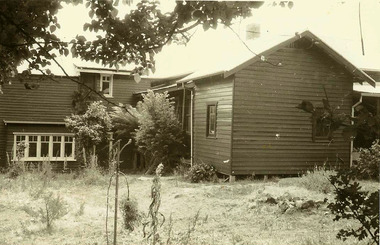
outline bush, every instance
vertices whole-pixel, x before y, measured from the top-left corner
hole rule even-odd
[[[59,219],[64,216],[68,213],[67,204],[59,195],[55,196],[54,197],[53,192],[49,192],[43,196],[43,207],[40,207],[37,211],[32,208],[28,206],[23,206],[23,210],[31,216],[40,220],[41,222],[46,224],[46,229],[50,230],[54,221]]]
[[[137,107],[139,114],[137,114],[138,118],[139,126],[136,131],[135,138],[138,149],[146,157],[147,173],[152,173],[159,163],[161,163],[168,167],[169,166],[174,167],[172,163],[178,163],[181,153],[180,151],[183,150],[183,134],[180,122],[178,120],[175,114],[173,102],[169,101],[169,96],[167,92],[163,93],[155,93],[152,91],[148,91],[147,95],[143,95],[143,101],[138,103]]]
[[[129,198],[123,198],[120,203],[120,208],[123,219],[123,222],[124,228],[130,231],[133,231],[136,226],[137,226],[139,222],[141,217],[138,211],[138,206],[136,201]]]
[[[329,180],[330,176],[334,174],[335,172],[331,170],[327,170],[323,167],[319,167],[317,166],[311,171],[307,171],[299,180],[299,186],[305,188],[309,190],[325,193],[329,193],[333,190],[333,186],[331,184]]]
[[[375,244],[379,244],[379,190],[371,193],[361,190],[359,183],[355,181],[356,177],[355,171],[339,171],[338,173],[330,178],[331,183],[335,188],[335,202],[328,205],[329,208],[335,216],[334,221],[337,221],[341,219],[353,219],[357,221],[358,225],[357,229],[341,229],[337,235],[338,238],[344,240],[351,236],[358,238],[360,240],[370,237]]]
[[[379,140],[373,142],[372,146],[368,149],[360,149],[360,156],[356,163],[353,167],[353,170],[357,173],[355,173],[357,178],[362,179],[376,179],[378,180],[380,176],[379,174],[380,162],[380,147]]]
[[[107,185],[108,181],[106,177],[103,174],[100,168],[98,167],[90,167],[88,168],[84,168],[81,172],[79,176],[79,177],[84,184],[87,185]]]
[[[203,182],[216,181],[217,177],[215,168],[211,165],[207,164],[203,163],[198,163],[193,165],[189,170],[186,176],[190,181],[190,182],[195,183]]]

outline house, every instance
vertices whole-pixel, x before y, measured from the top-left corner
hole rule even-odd
[[[69,167],[77,167],[75,151],[76,146],[74,136],[66,128],[64,122],[64,118],[72,114],[72,103],[74,91],[77,91],[84,84],[102,93],[109,100],[116,104],[120,103],[133,105],[137,102],[132,92],[137,90],[147,89],[150,85],[146,83],[136,83],[128,70],[119,70],[109,69],[97,66],[74,66],[69,73],[70,77],[65,76],[55,72],[55,82],[49,79],[45,80],[41,80],[41,76],[37,75],[32,75],[28,83],[40,83],[39,89],[25,89],[24,85],[18,81],[12,81],[12,84],[4,86],[3,90],[4,94],[0,95],[0,167],[6,167],[7,163],[15,159],[16,153],[16,145],[22,141],[26,142],[28,147],[25,150],[25,155],[22,159],[27,162],[40,162],[48,159],[53,164],[54,168],[62,168],[65,161]],[[79,85],[71,80],[73,79],[79,80]]]
[[[296,108],[301,101],[308,100],[318,107],[323,107],[322,101],[327,95],[330,103],[339,112],[350,114],[352,109],[353,82],[364,81],[375,87],[375,81],[364,72],[346,59],[310,31],[305,31],[292,37],[288,37],[276,42],[265,42],[260,52],[253,53],[247,50],[244,55],[229,56],[227,60],[221,60],[174,81],[157,82],[154,91],[168,91],[172,94],[182,95],[182,123],[186,124],[189,113],[192,162],[203,162],[214,165],[219,172],[230,176],[258,174],[298,174],[326,161],[330,164],[350,165],[350,142],[345,141],[339,132],[335,133],[334,142],[328,140],[326,130],[321,127],[320,121],[311,121],[310,115]]]

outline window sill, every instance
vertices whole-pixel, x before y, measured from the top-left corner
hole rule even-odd
[[[43,158],[21,158],[20,161],[29,161],[40,162],[47,161],[52,162],[59,161],[63,161],[72,162],[77,160],[74,158],[49,158],[51,159]],[[17,161],[16,159],[12,159],[12,161]]]
[[[217,137],[215,136],[206,136],[206,139],[217,139]]]

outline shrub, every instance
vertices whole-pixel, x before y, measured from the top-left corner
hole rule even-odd
[[[190,181],[190,182],[195,183],[203,182],[214,181],[217,179],[216,172],[215,168],[211,165],[201,162],[201,163],[194,164],[189,170],[186,176]]]
[[[152,173],[158,164],[162,163],[166,166],[171,166],[173,162],[177,163],[181,154],[181,149],[183,149],[183,134],[181,126],[175,114],[173,102],[169,100],[169,96],[167,92],[163,93],[155,93],[152,91],[148,91],[147,95],[143,95],[143,101],[138,103],[137,108],[139,113],[138,116],[139,127],[136,131],[135,138],[138,150],[144,154],[146,158],[147,169],[148,167],[147,173]]]
[[[90,167],[88,168],[84,168],[80,174],[79,177],[83,183],[83,184],[88,185],[106,185],[108,182],[106,178],[99,167]]]
[[[123,222],[124,228],[132,232],[139,222],[141,217],[138,211],[138,206],[136,201],[129,198],[123,198],[120,203],[120,208],[123,219]]]
[[[328,205],[328,208],[336,215],[334,219],[336,221],[343,219],[353,219],[358,221],[359,226],[355,229],[342,229],[338,232],[337,237],[345,241],[348,237],[352,236],[362,240],[367,237],[370,237],[374,243],[379,244],[379,190],[372,193],[362,191],[359,183],[355,181],[356,177],[355,171],[339,171],[338,173],[330,178],[331,183],[335,188],[335,202]]]
[[[64,216],[68,213],[67,204],[59,195],[55,196],[54,196],[53,192],[49,192],[43,196],[43,207],[40,207],[37,211],[32,208],[28,206],[24,206],[23,209],[26,213],[35,218],[39,219],[42,223],[46,224],[46,229],[50,230],[52,226],[54,221],[59,219]]]
[[[95,152],[91,152],[93,148],[92,147],[99,144],[107,138],[107,133],[112,129],[111,118],[107,112],[107,108],[103,105],[101,101],[96,101],[91,103],[86,112],[82,115],[78,115],[72,114],[71,116],[64,119],[66,127],[75,134],[76,142],[78,142],[79,148],[84,148],[84,155],[83,160],[85,161],[85,165],[87,165],[88,158],[91,154],[95,154]]]
[[[320,167],[316,166],[312,171],[307,171],[299,180],[299,186],[305,188],[309,190],[325,193],[329,193],[333,190],[333,186],[331,184],[329,180],[329,177],[335,173],[334,171],[330,170],[326,170],[325,167]]]
[[[379,140],[376,140],[369,149],[360,149],[360,156],[356,163],[353,167],[353,170],[357,173],[355,173],[357,178],[362,179],[376,179],[378,180],[380,176],[379,174],[380,162],[380,147]]]

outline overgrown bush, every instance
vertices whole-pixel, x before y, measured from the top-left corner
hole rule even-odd
[[[169,96],[167,92],[163,93],[155,93],[152,91],[148,91],[147,95],[143,95],[143,101],[138,103],[137,108],[139,112],[138,116],[139,126],[136,131],[135,138],[138,150],[145,155],[146,163],[147,173],[152,173],[159,163],[163,163],[166,167],[170,166],[174,168],[173,163],[178,163],[181,153],[184,149],[183,144],[183,132],[180,123],[175,115],[173,102],[169,100]]]
[[[312,171],[308,171],[300,178],[298,183],[300,187],[303,187],[309,190],[325,193],[329,193],[333,190],[333,186],[331,184],[329,180],[330,176],[334,174],[335,172],[336,171],[328,170],[324,167],[320,167],[316,166]]]
[[[107,183],[107,179],[104,175],[102,171],[99,167],[87,167],[89,168],[85,168],[80,172],[79,177],[79,179],[86,185],[106,185]]]
[[[191,167],[186,175],[186,178],[190,180],[190,182],[195,183],[203,182],[216,181],[217,179],[216,172],[215,168],[211,165],[200,162],[202,163],[197,163],[195,164]]]
[[[49,230],[51,229],[54,221],[59,219],[66,215],[68,212],[67,204],[59,195],[55,196],[52,191],[47,193],[43,195],[43,205],[36,210],[33,208],[29,206],[24,206],[23,209],[26,213],[35,218],[41,220],[39,221],[45,224],[46,224],[46,228]]]
[[[341,229],[337,235],[338,238],[344,240],[351,236],[358,238],[360,240],[370,237],[375,244],[379,244],[379,190],[375,192],[370,193],[366,191],[362,191],[359,183],[355,181],[356,177],[356,171],[339,171],[338,173],[330,178],[331,183],[335,188],[335,202],[328,205],[328,208],[337,216],[333,219],[337,221],[341,219],[352,219],[358,221],[358,227],[349,229]]]
[[[82,115],[73,114],[70,116],[64,119],[66,127],[72,132],[74,133],[79,149],[82,149],[84,163],[87,167],[87,162],[89,162],[90,155],[95,155],[95,152],[93,152],[93,147],[97,145],[107,139],[107,133],[112,129],[111,119],[107,111],[107,109],[102,103],[102,101],[96,101],[91,103],[86,112]]]
[[[120,204],[120,208],[123,219],[123,222],[124,228],[130,231],[133,231],[140,221],[141,215],[139,214],[137,201],[131,199],[127,197],[126,197],[121,200]]]
[[[356,164],[352,167],[355,172],[357,178],[362,179],[374,179],[379,180],[380,174],[379,176],[380,160],[380,147],[379,140],[376,140],[369,149],[360,149],[360,156]]]

